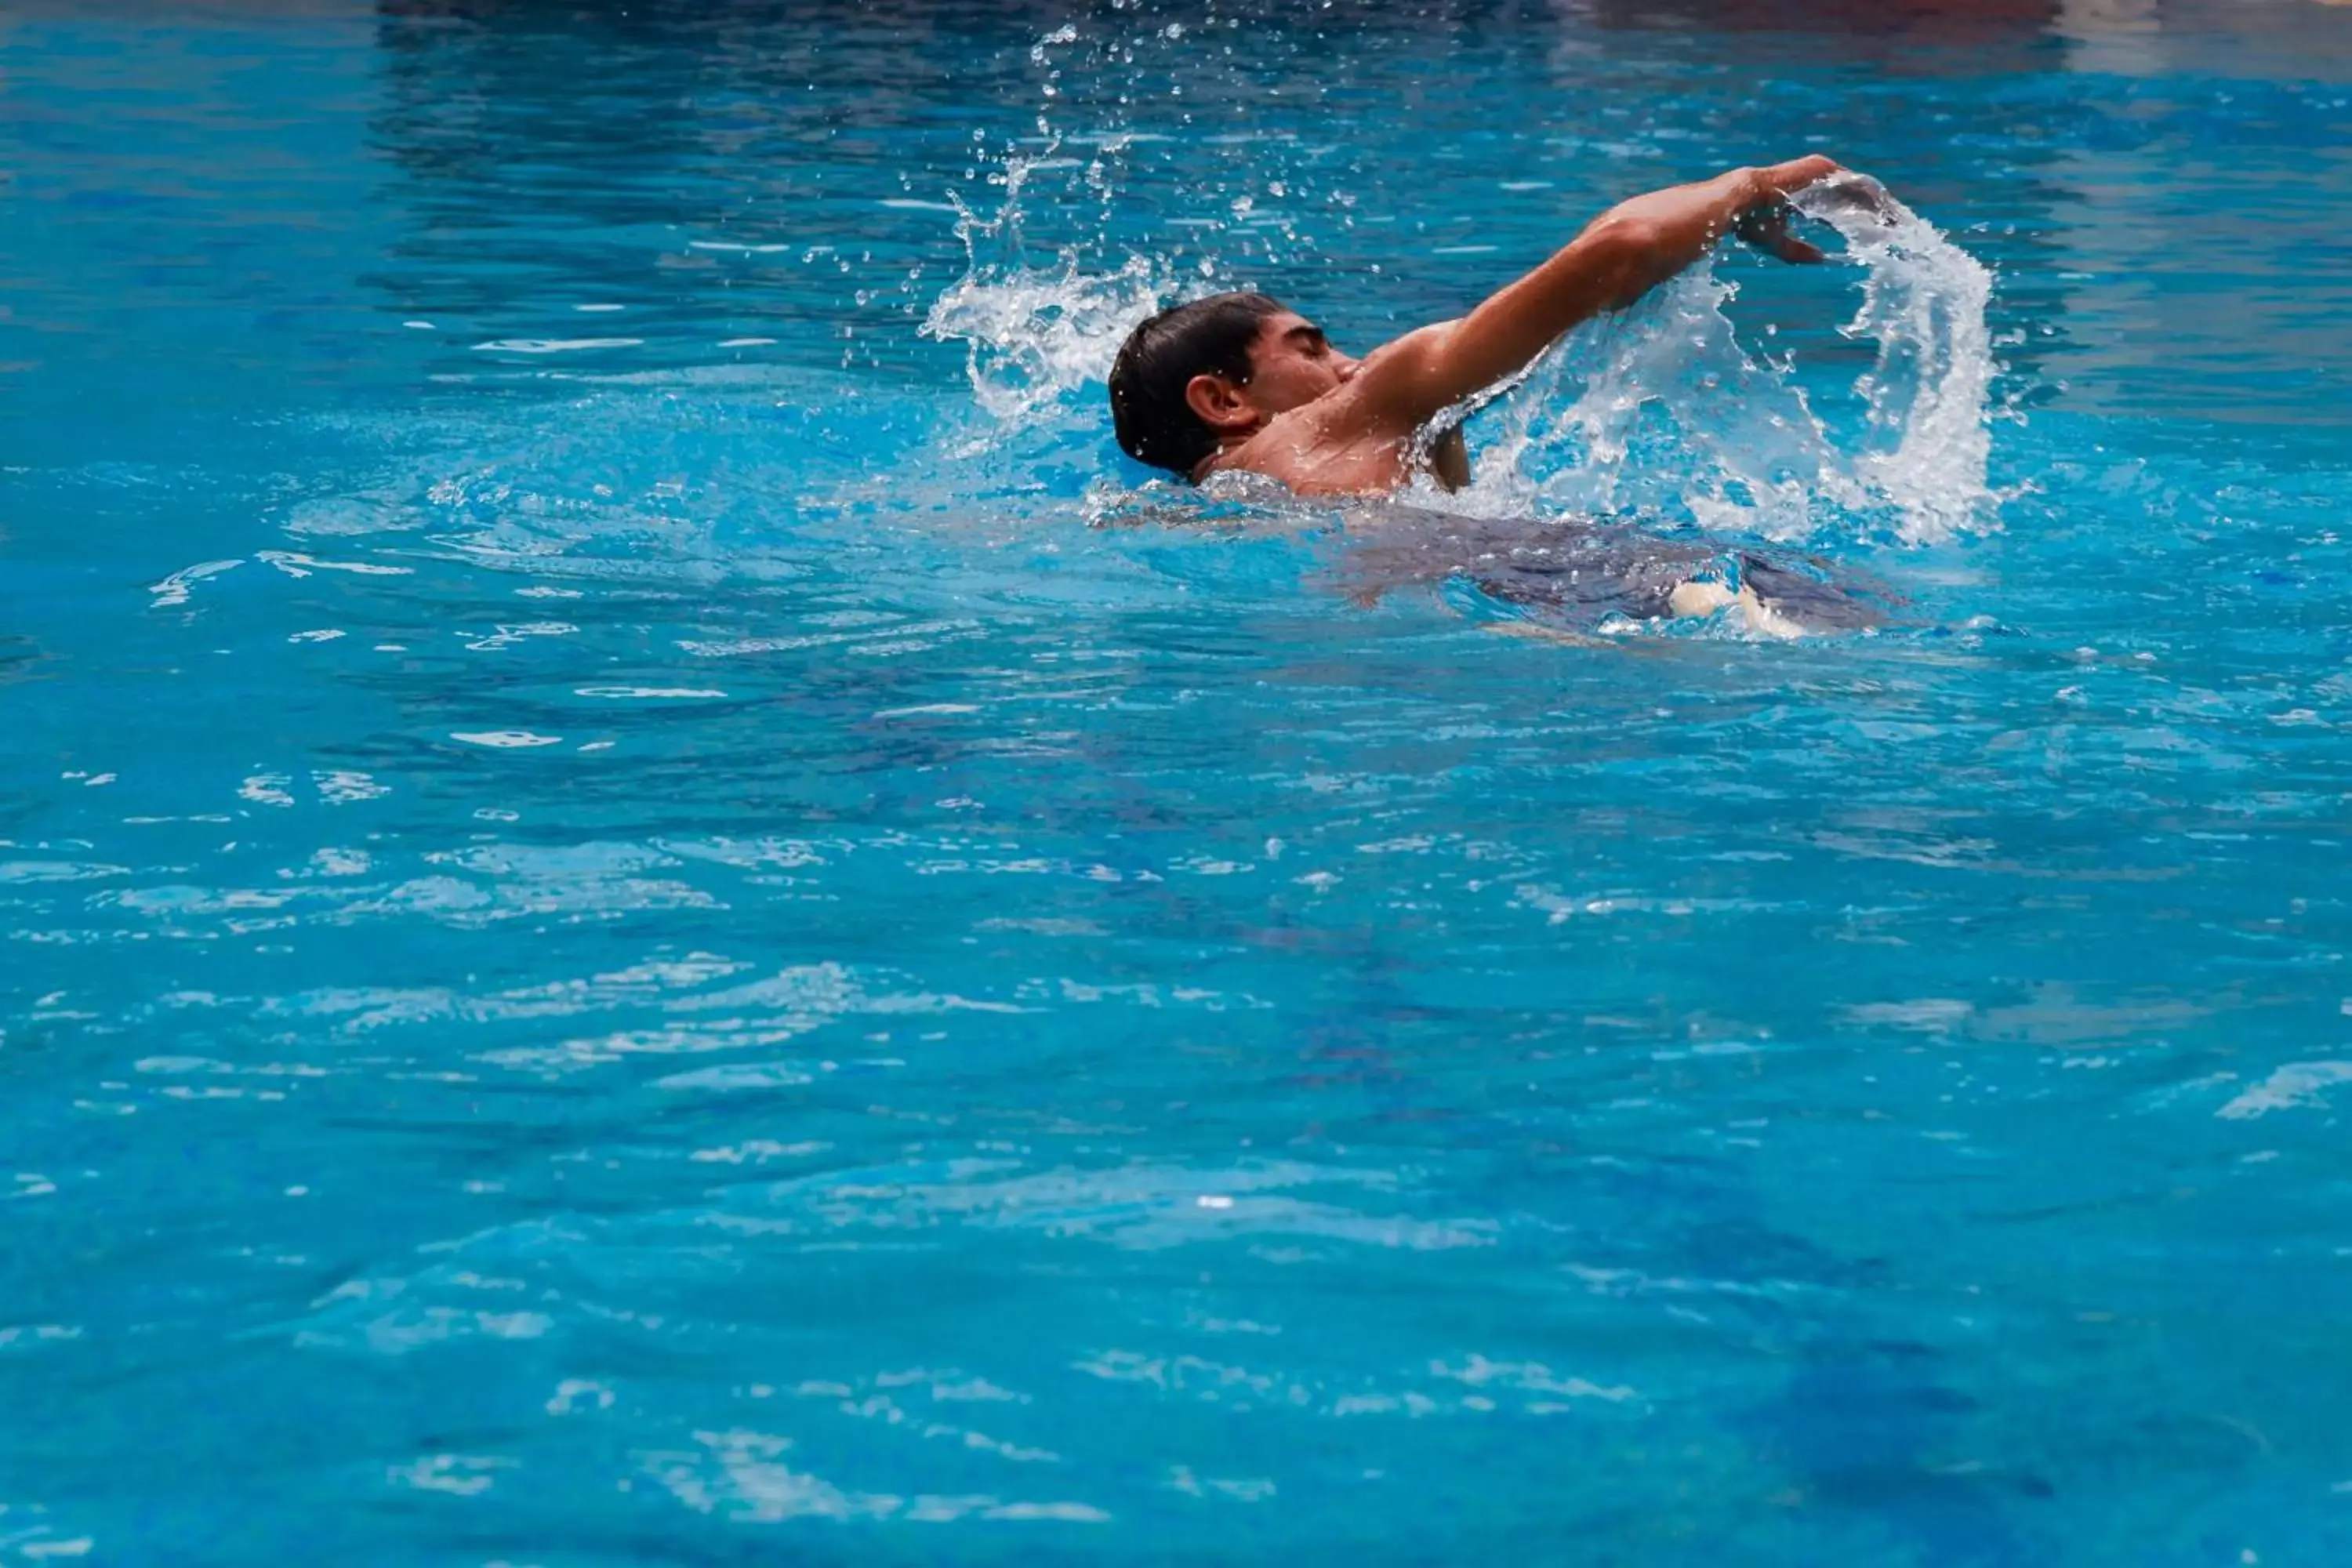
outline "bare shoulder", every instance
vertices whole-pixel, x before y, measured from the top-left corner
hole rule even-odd
[[[1301,495],[1371,493],[1391,489],[1405,479],[1411,432],[1390,433],[1370,426],[1350,413],[1346,387],[1311,404],[1278,416],[1244,443],[1223,455],[1213,467],[1245,469],[1276,478]]]
[[[1433,323],[1404,333],[1371,351],[1345,391],[1352,394],[1357,418],[1369,423],[1388,423],[1402,417],[1414,423],[1433,360],[1439,353],[1458,323],[1449,321]]]
[[[1409,363],[1431,351],[1453,330],[1456,322],[1451,320],[1432,323],[1410,331],[1376,347],[1366,355],[1363,362],[1363,373],[1397,363]]]

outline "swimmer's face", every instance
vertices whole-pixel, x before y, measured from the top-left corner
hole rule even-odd
[[[1332,348],[1320,329],[1293,311],[1280,311],[1263,320],[1250,351],[1252,374],[1243,395],[1258,414],[1268,417],[1315,402],[1353,377],[1360,363]]]
[[[1184,397],[1192,413],[1223,442],[1247,438],[1280,415],[1317,401],[1354,377],[1359,363],[1333,349],[1317,326],[1292,311],[1277,310],[1261,320],[1248,347],[1250,369],[1246,382],[1236,382],[1223,374],[1197,374],[1186,385]]]

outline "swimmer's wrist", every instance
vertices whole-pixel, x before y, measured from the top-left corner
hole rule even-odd
[[[1719,194],[1719,202],[1707,226],[1711,239],[1736,230],[1751,212],[1769,205],[1774,198],[1764,170],[1751,165],[1729,169],[1710,183]]]

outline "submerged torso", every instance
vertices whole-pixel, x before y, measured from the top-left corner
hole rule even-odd
[[[1676,589],[1694,584],[1717,584],[1727,595],[1697,601],[1706,608],[1721,607],[1731,592],[1744,590],[1784,624],[1775,632],[1857,630],[1886,618],[1875,600],[1889,597],[1875,584],[1831,582],[1820,564],[1806,558],[1694,537],[1667,537],[1624,523],[1587,519],[1469,516],[1370,497],[1348,505],[1342,511],[1349,544],[1347,571],[1352,593],[1372,599],[1402,585],[1463,579],[1495,600],[1569,626],[1596,626],[1615,616],[1640,621],[1701,612],[1676,600]]]
[[[1751,626],[1765,613],[1781,618],[1776,634],[1874,626],[1885,618],[1879,609],[1823,578],[1811,564],[1693,538],[1669,538],[1625,524],[1591,520],[1488,517],[1446,511],[1395,499],[1414,479],[1426,477],[1447,492],[1465,488],[1471,475],[1459,426],[1429,441],[1319,442],[1310,407],[1275,420],[1246,441],[1218,454],[1195,479],[1204,480],[1217,474],[1265,476],[1303,499],[1343,498],[1350,593],[1370,600],[1408,584],[1464,579],[1494,599],[1568,622],[1597,624],[1615,615],[1639,620],[1706,613],[1738,595],[1751,601]],[[1676,593],[1700,584],[1717,590],[1684,602]]]

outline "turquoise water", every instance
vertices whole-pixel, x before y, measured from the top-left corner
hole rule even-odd
[[[550,7],[14,6],[0,20],[0,1563],[1437,1562],[2303,1564],[2352,1556],[2350,1110],[2352,691],[2352,12],[2311,4],[1487,7]],[[1393,581],[1329,513],[1152,487],[1112,448],[1097,376],[1125,321],[1182,289],[1251,283],[1296,300],[1354,350],[1472,300],[1634,189],[1819,147],[1881,177],[1945,237],[1799,272],[1729,252],[1477,416],[1478,510],[1499,526],[1596,510],[1657,532],[1811,556],[1904,602],[1878,633],[1779,644],[1730,627],[1575,624],[1460,577]]]

